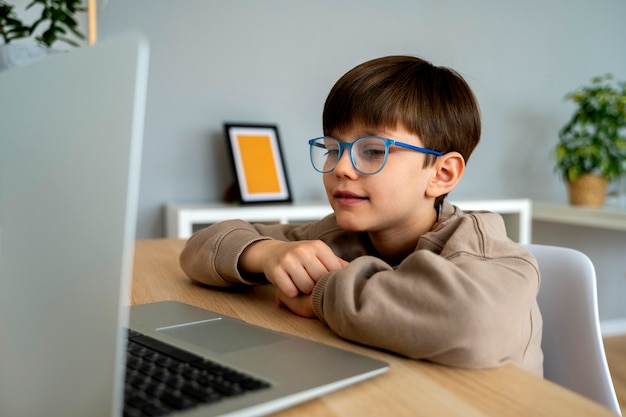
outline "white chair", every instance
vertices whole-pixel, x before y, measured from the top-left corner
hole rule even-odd
[[[593,400],[621,415],[620,409],[610,375],[600,331],[597,300],[596,276],[593,264],[586,255],[576,250],[567,248],[533,244],[524,245],[537,259],[541,277],[541,284],[538,296],[538,303],[544,320],[542,346],[544,354],[544,374],[545,378]]]

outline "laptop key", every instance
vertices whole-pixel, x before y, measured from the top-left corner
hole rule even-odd
[[[191,385],[187,385],[181,388],[181,392],[188,396],[195,398],[204,403],[214,402],[219,400],[224,397],[211,389],[205,389],[195,387]]]
[[[151,417],[164,416],[170,413],[170,408],[162,406],[156,401],[154,401],[138,396],[125,397],[124,416],[127,417]]]
[[[191,408],[197,405],[199,402],[191,400],[189,398],[167,392],[165,392],[161,398],[160,398],[162,402],[173,408],[177,410],[182,410],[186,409]]]

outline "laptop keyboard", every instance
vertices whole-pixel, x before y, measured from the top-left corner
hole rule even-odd
[[[163,416],[178,410],[183,410],[218,401],[228,397],[236,396],[270,387],[269,383],[200,357],[129,329],[124,400],[124,416],[132,417],[147,416]]]

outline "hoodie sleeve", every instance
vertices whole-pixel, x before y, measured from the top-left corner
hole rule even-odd
[[[263,274],[242,274],[238,267],[239,258],[245,249],[250,245],[260,240],[271,239],[286,241],[311,240],[318,239],[327,243],[338,255],[350,260],[365,252],[362,236],[352,234],[346,234],[337,225],[333,214],[319,221],[306,224],[275,224],[271,225],[253,224],[240,220],[233,220],[217,223],[199,231],[190,237],[180,255],[179,261],[182,269],[193,281],[212,286],[227,286],[264,283],[268,282]]]
[[[450,228],[423,238],[415,251],[395,268],[375,257],[364,256],[357,259],[341,270],[328,274],[317,283],[313,295],[313,307],[317,316],[339,335],[347,339],[388,350],[416,359],[424,359],[448,365],[474,368],[493,367],[509,361],[523,363],[529,345],[537,343],[541,328],[541,321],[536,303],[539,281],[538,270],[533,257],[524,249],[505,237],[504,225],[491,224],[490,216],[466,215],[454,228],[454,232],[441,241],[442,235],[450,233]],[[530,366],[537,374],[540,367],[534,364]]]
[[[230,286],[263,282],[264,277],[260,276],[242,277],[237,266],[239,257],[246,247],[257,241],[268,238],[263,236],[250,224],[239,220],[232,220],[218,223],[194,233],[187,242],[179,258],[181,267],[191,280],[200,283],[213,286]]]

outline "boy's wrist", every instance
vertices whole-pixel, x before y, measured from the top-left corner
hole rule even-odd
[[[253,241],[244,248],[239,257],[237,266],[241,273],[263,273],[263,266],[264,252],[263,245],[271,241],[271,240],[267,238]]]

